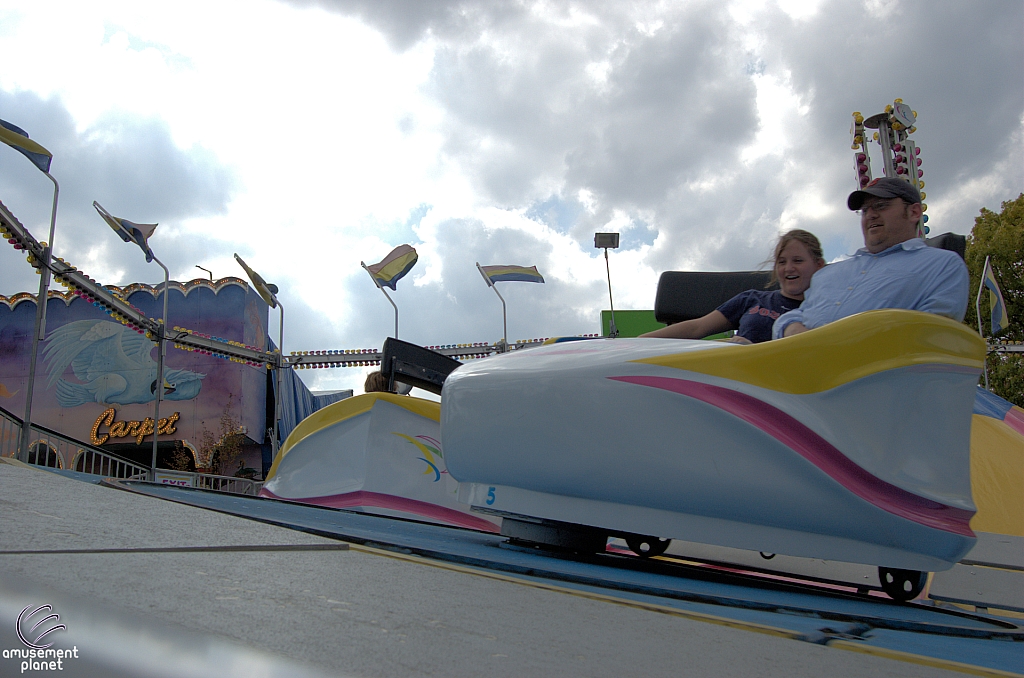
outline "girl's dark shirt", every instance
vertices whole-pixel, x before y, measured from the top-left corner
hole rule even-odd
[[[717,308],[736,329],[736,333],[754,343],[764,342],[771,339],[773,323],[781,314],[797,308],[801,305],[801,301],[786,297],[778,290],[748,290],[737,295]]]

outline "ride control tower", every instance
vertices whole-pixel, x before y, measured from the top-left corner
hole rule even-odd
[[[876,130],[872,135],[872,140],[878,143],[881,148],[881,159],[884,177],[903,178],[921,191],[922,212],[926,212],[923,173],[921,167],[920,148],[909,138],[916,130],[917,112],[898,98],[881,113],[866,118],[859,112],[854,112],[851,133],[858,187],[863,188],[873,180],[871,160],[865,135],[865,128]],[[918,237],[923,238],[930,230],[925,224],[930,218],[924,213],[918,224]]]

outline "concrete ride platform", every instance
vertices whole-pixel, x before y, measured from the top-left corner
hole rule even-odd
[[[1004,640],[974,640],[1002,658],[997,664],[944,658],[924,650],[935,638],[907,641],[902,649],[860,645],[838,633],[823,639],[795,635],[773,625],[659,605],[637,596],[613,596],[536,577],[517,576],[329,538],[126,491],[4,460],[0,467],[0,649],[24,649],[18,630],[32,639],[31,623],[18,625],[18,614],[50,604],[29,622],[55,612],[65,627],[45,637],[55,648],[77,648],[77,656],[64,658],[60,676],[589,676],[649,675],[654,676],[882,676],[1009,675],[1024,670],[1024,643]],[[33,675],[48,671],[22,670],[22,657],[0,657],[0,676]]]

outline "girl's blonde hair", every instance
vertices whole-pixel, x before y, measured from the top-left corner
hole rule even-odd
[[[814,260],[823,264],[825,263],[822,247],[817,237],[813,234],[807,231],[800,229],[795,229],[782,234],[779,238],[774,249],[774,253],[770,261],[772,268],[771,277],[766,287],[770,287],[778,282],[775,266],[781,253],[791,241],[797,241],[805,245]]]

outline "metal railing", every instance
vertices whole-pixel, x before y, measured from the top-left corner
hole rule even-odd
[[[262,486],[262,482],[246,478],[205,473],[165,469],[158,469],[156,475],[156,483],[184,487],[188,487],[251,496],[257,496]]]
[[[30,464],[122,479],[147,480],[151,474],[149,468],[104,450],[83,443],[40,426],[32,425],[28,458],[20,460]],[[202,473],[184,472],[158,469],[158,482],[160,475],[171,475],[185,479],[188,486],[222,492],[253,496],[257,496],[262,486],[262,482],[249,479]],[[17,458],[22,422],[19,418],[0,407],[0,456]]]
[[[197,473],[196,487],[222,492],[253,496],[257,496],[264,483],[252,479]]]
[[[149,468],[115,457],[106,452],[102,452],[92,449],[83,449],[79,455],[74,465],[74,470],[85,473],[101,475],[108,477],[144,480],[149,477]]]
[[[149,468],[109,452],[83,443],[43,427],[32,424],[27,459],[20,460],[30,464],[125,479],[146,479],[149,474]],[[22,427],[22,420],[0,407],[0,456],[18,458],[18,449]]]

